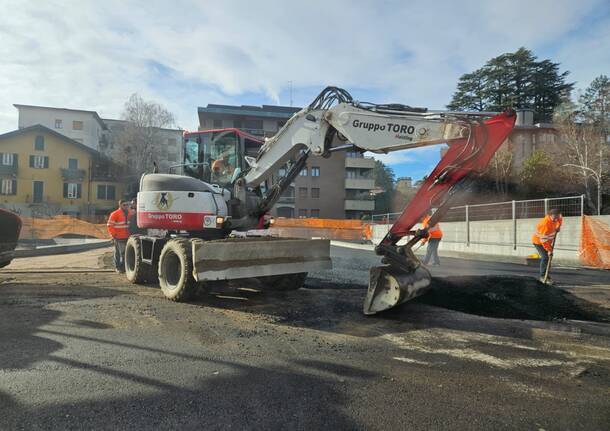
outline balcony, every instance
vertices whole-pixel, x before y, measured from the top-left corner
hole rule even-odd
[[[354,168],[373,169],[375,165],[375,159],[368,157],[345,157],[345,168]]]
[[[84,180],[86,173],[87,172],[83,169],[68,169],[62,168],[61,171],[63,179],[67,181],[79,181],[79,182]]]
[[[370,190],[375,187],[374,180],[365,178],[346,178],[345,181],[345,189],[351,189]]]
[[[13,165],[6,165],[0,164],[0,175],[16,175],[17,173],[17,166]]]
[[[295,202],[295,197],[293,196],[280,196],[278,200],[278,203],[287,204],[294,204]]]
[[[369,211],[373,211],[375,208],[375,204],[374,200],[359,200],[345,199],[345,210]]]

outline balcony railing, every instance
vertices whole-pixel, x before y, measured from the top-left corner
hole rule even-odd
[[[373,169],[375,166],[375,159],[368,157],[346,157],[345,162],[345,167],[350,168]]]
[[[0,164],[0,175],[16,175],[17,173],[17,166],[13,165],[4,165]]]
[[[345,199],[345,210],[373,211],[375,208],[375,202],[372,200],[361,200]]]
[[[64,180],[68,180],[83,181],[87,172],[83,169],[66,169],[62,168],[61,170],[62,176]]]
[[[370,190],[375,187],[375,183],[374,179],[352,178],[346,178],[345,181],[345,189],[355,189]]]
[[[278,203],[295,203],[295,197],[293,196],[280,196],[278,200]]]

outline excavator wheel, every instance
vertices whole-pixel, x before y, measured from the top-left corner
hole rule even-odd
[[[156,269],[142,262],[142,255],[141,244],[138,235],[132,235],[127,241],[125,248],[125,274],[127,279],[134,284],[143,284],[147,282],[152,282],[156,281]]]
[[[180,238],[176,238],[168,241],[164,246],[160,254],[158,268],[158,278],[161,289],[165,297],[170,300],[178,302],[189,299],[193,295],[196,286],[196,282],[193,277],[193,269],[191,244],[188,239]]]
[[[281,275],[274,276],[260,277],[257,279],[270,290],[277,291],[285,291],[296,290],[302,287],[307,277],[307,272],[301,273]]]

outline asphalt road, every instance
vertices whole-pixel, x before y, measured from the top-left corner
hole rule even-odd
[[[442,267],[432,269],[438,293],[453,288],[453,297],[436,296],[446,307],[430,304],[431,300],[414,301],[382,315],[366,318],[360,312],[369,265],[377,259],[372,253],[333,247],[334,271],[312,275],[303,289],[289,292],[269,292],[253,281],[203,292],[190,303],[177,304],[165,300],[155,286],[131,286],[118,274],[101,270],[47,270],[35,259],[30,272],[22,267],[0,271],[0,429],[440,429],[607,429],[610,422],[610,324],[541,318],[532,320],[499,318],[503,305],[484,316],[488,303],[482,303],[478,314],[457,311],[460,297],[485,285],[480,297],[514,306],[519,299],[505,297],[493,289],[512,285],[529,295],[536,286],[526,266],[444,259]],[[610,293],[607,272],[559,270],[554,278],[563,283],[562,289],[546,290],[522,298],[524,303],[566,301],[587,311],[598,310],[603,320]],[[65,262],[72,257],[57,256]]]

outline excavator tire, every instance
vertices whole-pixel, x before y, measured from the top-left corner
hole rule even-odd
[[[142,256],[141,243],[137,235],[132,235],[127,241],[125,248],[125,274],[127,279],[134,284],[142,284],[156,281],[156,269],[142,261]]]
[[[259,277],[259,281],[266,286],[269,290],[278,291],[285,291],[296,290],[302,287],[307,277],[307,273],[300,273],[263,277]]]
[[[191,244],[188,239],[180,238],[176,238],[168,241],[164,246],[160,254],[158,268],[158,278],[161,289],[165,297],[170,300],[178,302],[187,300],[191,297],[195,290],[196,282],[193,277],[193,269]]]

